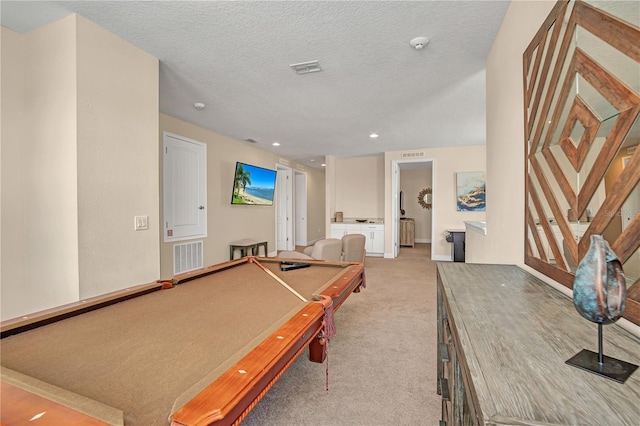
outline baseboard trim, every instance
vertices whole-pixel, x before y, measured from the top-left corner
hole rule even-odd
[[[453,259],[451,256],[445,255],[432,255],[432,260],[435,261],[453,261]]]

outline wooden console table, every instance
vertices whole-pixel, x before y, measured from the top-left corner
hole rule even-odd
[[[260,247],[263,247],[264,257],[268,256],[268,250],[267,241],[261,241],[250,239],[244,239],[236,241],[230,243],[230,260],[234,260],[235,251],[238,250],[240,251],[240,257],[249,256],[247,255],[259,256]]]
[[[438,263],[438,391],[442,396],[442,425],[635,425],[640,421],[640,368],[623,385],[564,363],[583,348],[597,352],[597,325],[582,318],[575,309],[571,299],[520,268],[508,265],[488,265],[453,263]],[[604,355],[640,365],[640,340],[617,325],[606,325],[604,329]]]
[[[400,247],[414,247],[415,235],[415,220],[412,218],[400,218]]]

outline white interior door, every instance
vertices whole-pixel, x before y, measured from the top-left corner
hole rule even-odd
[[[400,189],[400,168],[398,162],[393,162],[392,171],[393,175],[392,182],[392,200],[393,198],[392,218],[393,228],[392,233],[393,257],[396,258],[399,254],[399,220],[400,216],[398,213],[400,210],[399,187]]]
[[[163,136],[163,217],[164,221],[163,232],[164,242],[207,237],[206,186],[206,144],[165,132]]]
[[[307,232],[307,189],[306,187],[307,177],[306,173],[295,171],[295,183],[294,187],[295,199],[295,207],[294,211],[295,221],[295,245],[308,245]]]
[[[292,173],[292,169],[278,164],[276,165],[277,175],[276,217],[276,250],[291,250],[295,249],[295,243],[293,237],[293,225],[292,221],[293,215],[293,210]]]

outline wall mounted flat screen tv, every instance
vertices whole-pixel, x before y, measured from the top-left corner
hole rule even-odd
[[[230,204],[237,205],[265,205],[269,206],[273,205],[275,185],[277,172],[276,171],[255,166],[240,162],[236,162],[232,199]]]

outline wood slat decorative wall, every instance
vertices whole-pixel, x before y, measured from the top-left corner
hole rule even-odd
[[[526,150],[525,263],[566,286],[572,289],[575,268],[588,250],[591,234],[602,234],[622,262],[627,279],[628,296],[625,317],[640,326],[640,153],[629,150],[640,143],[640,53],[640,2],[596,2],[598,6],[610,8],[605,12],[584,1],[576,0],[557,3],[523,55],[523,70]]]

